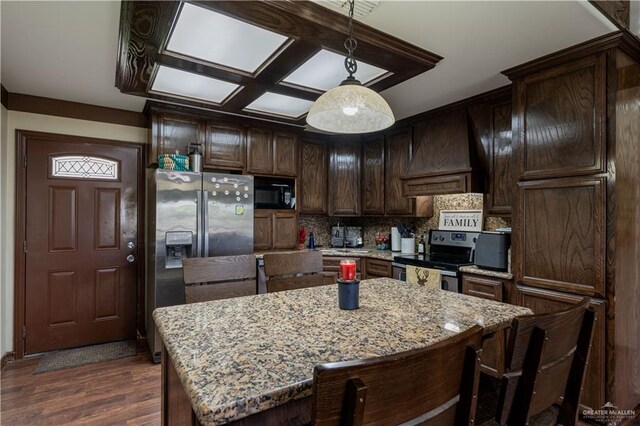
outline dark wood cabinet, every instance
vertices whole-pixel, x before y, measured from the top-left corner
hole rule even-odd
[[[247,130],[247,172],[257,174],[271,175],[273,172],[273,136],[271,131],[266,129],[252,127]]]
[[[297,176],[298,146],[298,138],[296,134],[285,132],[274,132],[270,129],[251,127],[247,130],[247,171],[254,174],[284,176]]]
[[[362,279],[362,259],[358,257],[323,256],[323,271],[325,278],[325,284],[335,284],[337,279],[339,275],[339,266],[341,260],[351,260],[355,261],[356,267],[356,279]]]
[[[596,319],[592,344],[582,396],[581,403],[593,409],[602,407],[605,403],[605,385],[606,381],[605,372],[605,302],[600,299],[591,299],[590,306],[596,311]],[[517,286],[517,296],[518,304],[530,308],[535,314],[552,312],[564,309],[581,301],[581,296],[523,286]]]
[[[157,164],[159,154],[175,154],[177,150],[182,155],[188,155],[188,147],[190,143],[202,143],[203,139],[204,127],[202,122],[185,116],[177,115],[167,115],[156,113],[152,114],[151,146],[148,152],[147,164]]]
[[[254,212],[254,250],[284,249],[292,249],[297,247],[298,243],[298,214],[294,211],[256,209]]]
[[[592,174],[605,171],[605,160],[606,74],[606,55],[602,53],[577,60],[531,74],[514,82],[514,126],[514,135],[520,138],[519,162],[522,173],[521,177],[525,179],[534,179]]]
[[[517,228],[519,232],[515,233],[518,244],[518,255],[515,260],[514,273],[522,284],[591,296],[605,296],[605,244],[606,217],[605,215],[606,191],[603,177],[580,177],[523,182],[519,184],[520,213],[517,219]]]
[[[245,166],[246,151],[244,130],[242,127],[215,123],[207,123],[206,128],[206,139],[204,157],[204,166],[224,169],[237,170],[243,170]]]
[[[388,135],[386,138],[385,159],[385,213],[388,215],[413,215],[415,211],[415,199],[407,198],[403,192],[403,183],[401,179],[405,174],[411,158],[412,152],[412,135],[410,127]]]
[[[312,140],[304,139],[301,145],[300,164],[298,192],[297,196],[300,213],[307,214],[314,214],[323,215],[327,213],[327,147],[324,142],[317,140]]]
[[[488,214],[503,215],[509,215],[511,211],[514,188],[515,190],[514,158],[512,154],[512,134],[511,129],[512,109],[511,102],[491,107],[491,132],[489,151],[489,163],[488,178],[489,186],[486,192],[486,208]]]
[[[329,168],[328,191],[328,214],[332,216],[360,216],[361,208],[360,181],[360,145],[359,141],[346,140],[336,140],[329,143]]]
[[[254,250],[267,250],[272,248],[273,214],[270,210],[260,210],[256,209],[254,212]]]
[[[372,139],[364,139],[362,145],[362,215],[385,215],[385,150],[384,137],[380,136]]]
[[[387,260],[380,259],[366,258],[365,263],[364,271],[365,279],[369,279],[385,277],[392,277],[392,262]]]
[[[275,212],[273,215],[273,241],[272,248],[277,249],[296,248],[298,244],[298,217],[296,212],[292,211],[287,211],[285,212]]]
[[[273,175],[297,177],[298,159],[298,135],[291,133],[279,132],[275,132],[273,136],[273,148],[274,154]]]

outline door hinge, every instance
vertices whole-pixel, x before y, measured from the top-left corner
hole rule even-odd
[[[23,158],[23,164],[24,168],[27,168],[27,158],[26,154]]]
[[[23,325],[22,330],[22,338],[23,340],[26,339],[27,329],[26,330],[26,325]]]
[[[23,249],[24,253],[27,253],[28,249],[27,251],[27,242],[25,239],[23,242]]]

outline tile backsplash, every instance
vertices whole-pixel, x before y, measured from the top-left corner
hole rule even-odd
[[[438,227],[440,210],[483,210],[483,194],[454,194],[434,196],[434,215],[430,218],[384,217],[347,217],[343,218],[311,215],[300,215],[300,226],[304,226],[309,231],[313,231],[317,245],[330,246],[330,227],[342,219],[347,226],[364,226],[364,246],[374,246],[376,233],[390,233],[390,228],[400,223],[416,229],[416,234],[420,235]],[[498,228],[512,226],[509,218],[485,216],[484,221],[484,230],[494,230]]]

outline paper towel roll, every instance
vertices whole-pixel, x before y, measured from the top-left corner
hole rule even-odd
[[[401,250],[401,236],[397,228],[398,227],[392,227],[391,230],[391,247],[392,251],[396,252],[400,252]]]

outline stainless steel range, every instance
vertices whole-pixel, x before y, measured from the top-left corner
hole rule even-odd
[[[442,289],[461,293],[461,274],[459,270],[461,266],[472,264],[474,259],[475,245],[479,232],[431,230],[429,234],[429,253],[422,255],[400,255],[394,257],[393,268],[393,278],[406,282],[406,266],[411,265],[441,270],[442,276]]]

